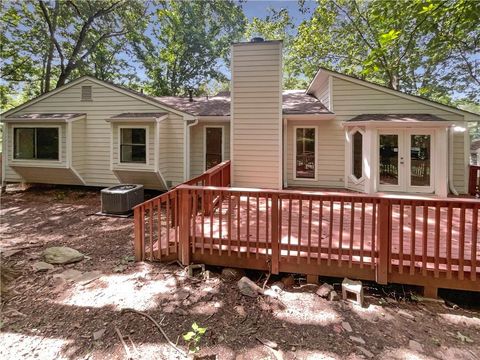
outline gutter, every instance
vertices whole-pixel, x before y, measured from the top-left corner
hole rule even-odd
[[[450,192],[456,196],[460,195],[459,194],[458,192],[455,188],[453,182],[453,130],[454,132],[453,127],[449,127],[448,130],[448,152],[449,156],[448,163],[448,184]]]
[[[184,137],[185,141],[184,146],[184,181],[185,181],[189,180],[190,176],[190,128],[198,124],[199,122],[198,118],[195,118],[194,122],[185,126]]]

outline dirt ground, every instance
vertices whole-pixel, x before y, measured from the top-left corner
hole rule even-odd
[[[6,260],[17,269],[20,275],[14,280],[8,293],[3,297],[0,339],[0,359],[126,359],[127,355],[116,330],[121,332],[132,359],[184,359],[165,339],[152,322],[136,313],[121,311],[128,308],[146,313],[158,322],[167,335],[183,352],[188,350],[182,335],[189,331],[194,322],[208,330],[201,338],[196,358],[213,359],[447,359],[480,359],[480,301],[472,294],[462,295],[470,303],[460,302],[457,293],[449,296],[458,304],[426,301],[410,295],[410,289],[389,287],[381,288],[367,283],[364,308],[346,301],[328,301],[315,294],[316,286],[304,284],[302,277],[295,277],[295,284],[279,293],[278,298],[263,296],[252,298],[240,295],[235,281],[229,282],[219,277],[220,268],[211,268],[211,279],[189,278],[181,266],[133,262],[133,222],[131,218],[111,218],[92,215],[100,209],[99,189],[47,188],[31,188],[25,191],[11,188],[1,196],[1,248]],[[83,261],[42,272],[34,272],[32,265],[41,259],[41,252],[49,246],[69,246],[87,255]],[[100,271],[100,277],[89,282],[67,281],[58,275],[69,269],[85,272]],[[262,286],[266,274],[251,272],[248,276]],[[341,279],[326,279],[338,289]],[[272,277],[267,288],[278,279]]]

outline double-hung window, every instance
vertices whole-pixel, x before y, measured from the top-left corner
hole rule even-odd
[[[295,178],[300,179],[316,179],[316,143],[317,139],[316,128],[312,127],[297,127],[295,130]]]
[[[146,128],[120,128],[120,163],[146,163]]]
[[[14,129],[14,159],[31,160],[59,160],[59,127],[18,127]]]

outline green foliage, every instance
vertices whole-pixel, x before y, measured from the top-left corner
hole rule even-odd
[[[129,82],[138,82],[134,69],[129,63],[125,54],[126,34],[135,31],[140,31],[147,26],[148,19],[145,15],[146,5],[140,0],[78,0],[64,1],[58,0],[42,1],[27,0],[21,2],[7,1],[2,3],[1,15],[2,29],[0,36],[1,43],[0,54],[2,61],[0,68],[2,79],[0,83],[1,107],[5,110],[19,103],[48,91],[82,75],[88,74],[107,80]],[[123,59],[118,54],[124,54]]]
[[[480,70],[477,56],[480,49],[480,29],[479,25],[480,2],[465,0],[421,0],[386,2],[382,0],[362,1],[338,0],[318,0],[316,8],[311,17],[299,26],[298,33],[292,45],[293,63],[296,74],[304,74],[311,79],[320,66],[329,68],[375,82],[396,89],[415,94],[446,103],[451,103],[454,92],[462,92],[472,100],[480,101]]]
[[[185,342],[186,341],[190,352],[193,353],[198,352],[200,349],[199,345],[202,337],[205,333],[207,330],[207,328],[203,328],[199,326],[196,322],[194,322],[191,327],[192,330],[182,335],[182,336]]]
[[[254,37],[259,36],[267,40],[283,40],[283,85],[284,89],[302,89],[306,88],[308,84],[308,80],[300,75],[295,73],[295,68],[293,61],[299,60],[293,57],[291,53],[292,49],[292,44],[295,39],[294,32],[295,28],[293,20],[286,9],[276,10],[271,8],[268,15],[263,19],[255,17],[247,24],[244,38],[248,40]]]
[[[148,79],[145,90],[152,95],[179,95],[186,92],[187,88],[200,89],[205,84],[213,81],[220,82],[228,81],[222,68],[224,62],[228,62],[231,43],[240,39],[245,25],[245,18],[241,7],[232,0],[186,1],[167,1],[157,0],[151,23],[151,30],[141,34],[134,34],[130,37],[132,46],[136,55],[146,71]]]

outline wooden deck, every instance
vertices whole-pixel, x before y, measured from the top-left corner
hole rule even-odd
[[[468,199],[442,199],[372,196],[362,194],[294,191],[275,191],[213,187],[203,178],[200,186],[184,185],[136,209],[136,259],[164,260],[179,259],[184,263],[201,262],[206,264],[268,270],[273,273],[292,272],[314,275],[349,277],[375,281],[382,283],[393,282],[423,286],[430,289],[449,288],[480,291],[480,251],[478,230],[480,201]],[[223,173],[217,183],[229,182]]]

